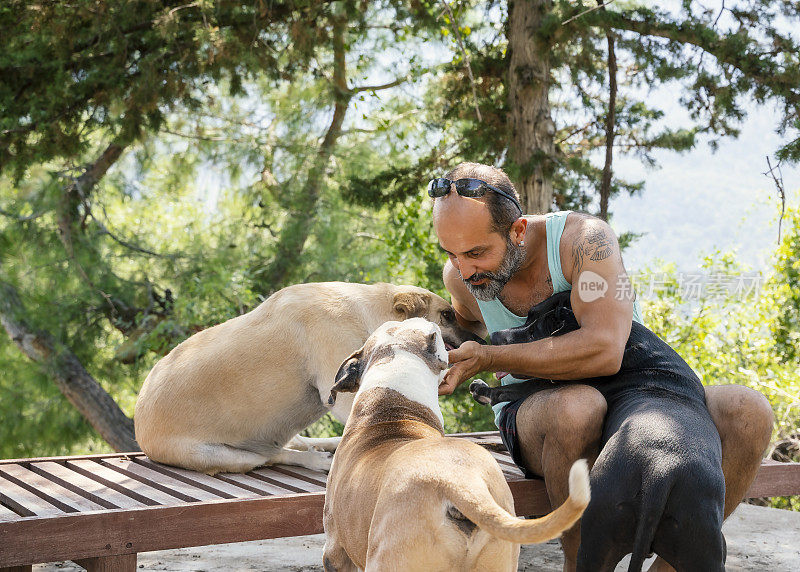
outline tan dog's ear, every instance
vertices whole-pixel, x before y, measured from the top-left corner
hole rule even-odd
[[[415,317],[424,317],[427,315],[431,300],[429,294],[417,292],[398,292],[394,297],[394,310],[404,316],[404,319]]]
[[[360,386],[361,376],[363,372],[363,364],[362,360],[363,350],[363,346],[346,359],[340,367],[335,377],[335,383],[331,390],[331,393],[328,400],[328,406],[334,406],[336,399],[337,392],[356,392]]]

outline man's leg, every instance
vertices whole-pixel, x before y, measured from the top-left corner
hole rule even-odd
[[[708,409],[720,435],[722,447],[722,467],[726,486],[723,518],[727,518],[741,502],[758,471],[765,451],[770,442],[774,420],[773,412],[767,399],[760,393],[745,386],[733,385],[705,386],[706,398]],[[648,572],[674,572],[673,568],[659,557],[650,568]]]
[[[733,385],[722,385],[705,387],[708,409],[720,435],[722,446],[722,465],[726,487],[724,517],[728,517],[743,499],[747,490],[755,478],[772,435],[774,416],[770,404],[762,394],[745,386]]]
[[[586,457],[591,468],[599,453],[599,448],[607,405],[601,393],[592,387],[570,384],[542,391],[529,396],[517,412],[517,435],[522,455],[530,472],[544,477],[551,504],[555,509],[568,498],[568,475],[573,462]],[[576,567],[577,552],[580,542],[580,528],[578,524],[562,535],[562,546],[565,556],[564,571],[573,571]]]

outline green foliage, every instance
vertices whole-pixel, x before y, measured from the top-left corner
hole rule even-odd
[[[792,345],[792,331],[784,329],[794,316],[796,301],[800,295],[800,280],[791,271],[792,261],[796,264],[800,249],[797,237],[800,219],[794,208],[788,217],[789,229],[775,255],[775,271],[771,275],[761,276],[737,292],[735,285],[745,269],[738,264],[732,254],[717,253],[706,258],[703,267],[712,283],[734,285],[716,293],[707,290],[698,298],[692,298],[691,289],[672,263],[652,269],[633,279],[639,292],[656,283],[655,297],[643,304],[645,323],[680,354],[698,374],[706,385],[735,384],[751,387],[767,397],[775,414],[774,441],[796,434],[800,425],[800,360]],[[771,498],[772,507],[800,510],[800,497]]]
[[[239,2],[212,0],[191,3],[162,0],[33,3],[13,0],[0,6],[0,76],[0,279],[21,293],[20,317],[69,348],[129,416],[144,376],[162,355],[192,333],[252,309],[269,294],[287,283],[329,280],[418,284],[447,297],[441,279],[442,256],[432,232],[425,183],[461,159],[502,165],[509,148],[505,3],[448,2],[457,21],[451,22],[438,1]],[[727,10],[718,29],[711,25],[716,15],[689,1],[672,13],[620,2],[563,24],[585,6],[558,0],[537,36],[552,60],[551,92],[557,149],[552,176],[559,208],[592,208],[600,171],[596,151],[604,145],[607,105],[606,30],[615,30],[622,87],[617,101],[617,150],[653,166],[655,149],[690,150],[702,135],[734,136],[745,97],[779,102],[781,126],[791,135],[797,128],[797,44],[777,29],[779,9],[789,23],[797,22],[797,6],[758,0]],[[647,307],[647,320],[709,382],[744,383],[765,392],[776,411],[779,436],[798,426],[797,334],[800,318],[798,214],[791,210],[775,273],[757,300],[705,300],[693,308],[676,287],[665,288]],[[39,366],[28,361],[9,338],[0,334],[0,458],[108,450]],[[492,409],[473,403],[465,385],[441,402],[448,432],[493,429]],[[664,113],[647,102],[650,85],[677,86],[693,119],[687,126],[665,126]],[[331,155],[322,163],[318,189],[311,201],[306,192],[330,124],[335,102],[352,98]],[[112,143],[122,148],[121,156],[97,185],[77,185]],[[333,86],[336,56],[332,30],[343,22],[348,94]],[[283,240],[290,237],[300,243],[283,278],[269,274]],[[326,416],[306,432],[319,435],[341,432],[342,426]],[[641,192],[642,183],[613,179],[612,194]],[[708,267],[735,272],[734,260],[717,256]],[[796,138],[780,151],[787,159],[799,158]],[[458,39],[462,41],[476,82],[471,83]],[[396,80],[391,91],[377,88]]]
[[[208,0],[190,3],[166,0],[116,0],[99,3],[86,1],[33,3],[20,0],[13,0],[0,6],[0,26],[5,44],[0,59],[0,75],[5,79],[0,86],[0,170],[11,169],[20,178],[30,166],[56,159],[79,157],[91,147],[96,130],[127,143],[149,132],[157,131],[163,124],[170,109],[177,104],[193,110],[200,106],[198,94],[210,83],[228,77],[230,95],[241,93],[243,80],[256,73],[274,78],[291,75],[315,54],[327,22],[332,16],[331,5],[305,1],[240,3],[227,0]]]
[[[777,253],[776,273],[771,284],[776,298],[780,303],[776,309],[777,317],[772,326],[772,331],[779,354],[787,363],[800,361],[800,354],[797,349],[800,345],[800,288],[796,285],[800,284],[800,209],[788,209],[784,222],[786,231]]]
[[[39,455],[43,452],[54,455],[67,454],[76,449],[88,452],[111,452],[102,440],[96,438],[87,422],[56,388],[46,373],[31,367],[19,357],[19,349],[5,336],[0,336],[0,390],[2,401],[0,411],[3,421],[0,431],[0,458],[19,458]]]
[[[143,378],[159,357],[194,332],[254,308],[265,296],[286,283],[317,280],[390,281],[382,232],[391,213],[345,202],[341,190],[350,176],[385,161],[407,163],[405,132],[414,121],[398,124],[394,117],[413,108],[402,95],[383,105],[375,93],[358,97],[362,120],[351,119],[320,179],[318,195],[309,210],[300,207],[337,93],[328,81],[334,67],[331,28],[347,17],[346,48],[359,56],[348,61],[348,80],[354,85],[375,66],[374,59],[401,29],[371,32],[364,22],[376,23],[375,13],[357,2],[197,3],[144,2],[137,3],[81,3],[48,5],[41,9],[19,2],[0,9],[0,26],[10,48],[0,58],[2,118],[0,164],[0,280],[18,290],[23,304],[16,312],[36,331],[47,332],[72,351],[129,416]],[[4,334],[0,343],[0,379],[18,397],[1,400],[0,456],[83,451],[98,440],[36,364],[29,362]],[[300,218],[307,233],[285,279],[279,280],[266,272],[280,241]],[[95,170],[112,140],[123,153],[99,184],[81,185],[82,176]],[[375,3],[385,19],[392,8]],[[30,398],[30,407],[20,407],[19,395]],[[66,84],[52,81],[61,74],[72,78]],[[403,24],[402,8],[392,22]],[[346,170],[334,167],[346,157]]]
[[[450,433],[481,431],[497,431],[494,421],[494,415],[492,409],[487,405],[477,403],[472,397],[468,389],[472,379],[487,379],[494,374],[479,374],[458,387],[451,396],[440,398],[440,404],[445,424],[445,432]]]
[[[692,297],[691,290],[671,263],[649,271],[633,279],[638,290],[644,290],[653,279],[658,287],[652,300],[645,300],[643,311],[645,323],[680,354],[707,384],[736,384],[748,386],[761,392],[768,398],[776,414],[776,437],[787,436],[800,425],[800,362],[784,360],[775,349],[775,340],[770,328],[783,304],[784,289],[776,289],[776,279],[760,276],[737,293],[734,287],[711,291],[710,284],[734,284],[743,271],[731,254],[718,253],[705,259],[704,268],[709,281],[699,297]],[[800,291],[800,282],[785,284],[795,293]]]

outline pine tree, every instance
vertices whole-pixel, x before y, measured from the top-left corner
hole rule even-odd
[[[718,3],[716,8],[691,0],[651,9],[636,2],[576,2],[572,0],[511,0],[504,2],[439,1],[430,3],[424,15],[438,7],[437,27],[445,39],[453,37],[453,59],[447,73],[431,86],[428,103],[433,112],[432,123],[452,145],[445,157],[416,166],[420,172],[465,159],[504,166],[515,182],[529,213],[545,212],[554,208],[587,209],[598,201],[597,215],[607,218],[609,199],[620,192],[638,193],[643,183],[625,181],[613,176],[613,152],[631,155],[652,166],[656,149],[692,150],[702,133],[714,144],[719,138],[738,135],[737,124],[744,118],[748,101],[777,106],[776,128],[786,141],[776,152],[777,159],[793,163],[800,158],[800,41],[792,31],[800,28],[800,4],[791,1],[755,0]],[[647,102],[648,91],[668,85],[693,121],[682,128],[666,128],[658,124],[665,112]],[[605,149],[603,167],[591,159]]]

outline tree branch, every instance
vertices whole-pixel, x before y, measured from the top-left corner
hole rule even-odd
[[[274,291],[283,286],[291,269],[297,262],[304,249],[307,240],[314,225],[315,212],[318,206],[320,192],[326,173],[326,168],[342,130],[343,123],[354,92],[348,88],[346,69],[346,45],[345,40],[346,22],[336,19],[333,24],[332,34],[333,52],[333,87],[334,105],[333,116],[323,139],[312,160],[305,183],[300,191],[296,204],[292,205],[294,213],[290,213],[288,221],[281,230],[281,236],[276,246],[274,258],[263,274],[269,282],[261,285],[264,291]]]
[[[0,215],[2,215],[18,222],[27,222],[38,218],[45,214],[46,211],[44,211],[25,216],[21,216],[11,212],[0,209]]]
[[[695,46],[714,56],[719,63],[731,66],[739,71],[755,82],[768,88],[777,96],[783,97],[788,105],[800,105],[800,73],[783,73],[782,67],[771,58],[757,52],[742,50],[743,37],[739,34],[728,37],[720,36],[716,31],[698,23],[690,21],[672,22],[663,21],[653,14],[646,14],[642,20],[634,20],[619,12],[609,11],[599,11],[586,15],[584,20],[587,24],[603,28],[634,32],[643,36],[661,37],[671,41]]]
[[[421,76],[425,74],[431,73],[446,69],[450,65],[448,61],[440,64],[418,69],[413,74],[409,72],[405,77],[399,78],[387,83],[371,86],[356,86],[349,89],[353,94],[366,91],[376,91],[391,88],[412,80],[414,75]],[[332,80],[326,77],[330,83],[334,83]]]
[[[405,77],[396,79],[390,82],[384,84],[369,86],[358,86],[350,89],[351,92],[356,93],[367,91],[377,91],[391,88],[406,82],[410,79],[410,75]]]
[[[68,186],[64,190],[59,203],[57,219],[59,238],[64,246],[69,258],[77,267],[79,272],[90,287],[98,292],[106,301],[112,311],[116,314],[117,310],[110,296],[95,286],[93,282],[75,257],[73,238],[73,228],[78,205],[86,202],[88,197],[111,166],[119,159],[125,146],[114,142],[109,145],[95,162],[87,166],[79,177],[73,178]]]
[[[171,259],[175,259],[176,255],[167,255],[155,252],[136,245],[120,238],[115,235],[101,222],[94,216],[92,217],[102,233],[108,236],[113,240],[122,246],[131,250],[155,257]]]
[[[780,167],[780,161],[774,168],[771,164],[769,156],[766,157],[768,167],[768,171],[762,174],[766,176],[771,176],[775,184],[781,203],[781,214],[779,219],[778,232],[778,244],[780,247],[781,239],[781,232],[782,222],[785,214],[786,198],[783,183],[783,179]],[[775,171],[779,172],[777,177]]]
[[[100,435],[106,441],[118,452],[135,451],[140,450],[134,438],[133,421],[124,414],[114,400],[86,370],[75,355],[67,348],[60,345],[48,334],[34,330],[23,320],[16,317],[26,313],[16,290],[8,283],[0,282],[0,322],[14,343],[29,359],[38,364],[50,374],[61,392],[76,408]]]

